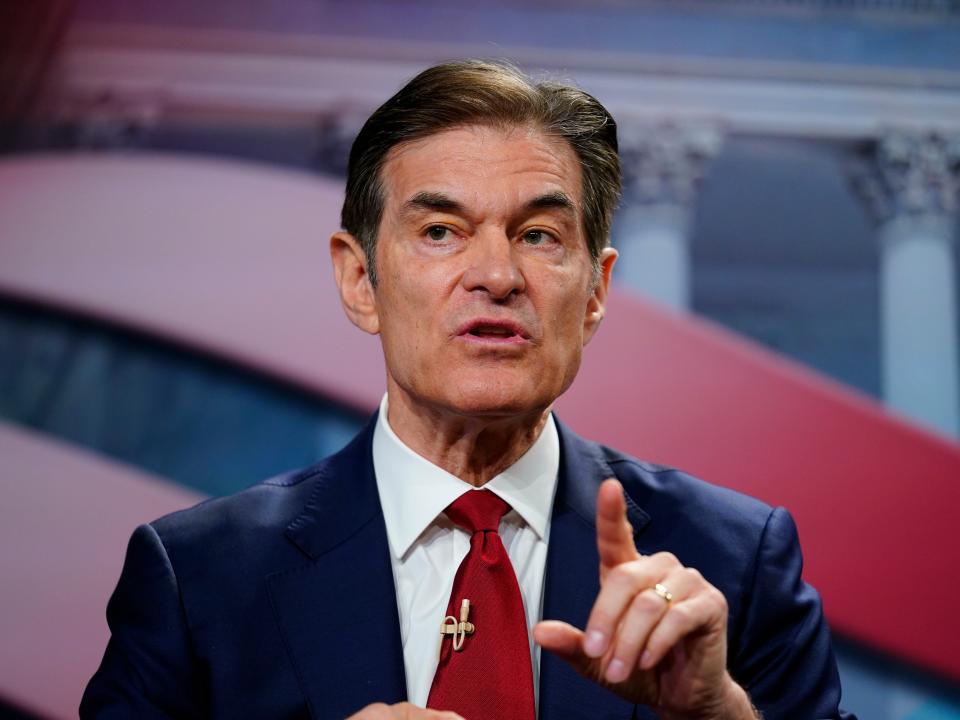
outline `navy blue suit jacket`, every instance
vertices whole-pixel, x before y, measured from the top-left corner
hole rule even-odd
[[[367,704],[405,700],[405,679],[396,599],[384,521],[372,466],[373,422],[346,449],[306,470],[269,480],[231,497],[215,499],[140,527],[132,535],[122,575],[106,611],[112,634],[100,667],[85,691],[79,714],[85,718],[343,718]],[[767,718],[837,718],[840,689],[830,638],[817,593],[800,579],[802,562],[794,523],[786,511],[702,482],[677,471],[647,464],[584,440],[559,424],[561,459],[546,567],[544,618],[565,620],[582,629],[598,591],[598,564],[594,524],[597,487],[607,477],[617,477],[624,485],[637,546],[643,554],[670,550],[724,593],[729,603],[729,669]],[[637,708],[578,675],[561,660],[544,651],[541,662],[540,720],[653,718],[648,709]]]

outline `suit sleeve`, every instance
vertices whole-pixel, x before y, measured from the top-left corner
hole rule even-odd
[[[854,716],[839,710],[840,683],[829,632],[818,593],[800,578],[803,564],[795,522],[785,509],[777,508],[770,513],[763,531],[754,564],[752,581],[747,584],[744,610],[731,670],[734,679],[747,689],[753,702],[767,720],[803,718],[823,718],[855,720]]]
[[[80,707],[80,718],[196,718],[205,716],[200,668],[193,653],[177,580],[163,543],[152,525],[141,525],[134,533],[129,544],[120,579],[107,607],[107,618],[111,636],[100,666],[86,688]]]

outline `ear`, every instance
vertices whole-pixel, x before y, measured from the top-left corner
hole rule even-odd
[[[601,251],[599,259],[600,270],[592,294],[588,300],[584,320],[584,346],[590,341],[598,328],[603,318],[608,295],[612,271],[618,255],[617,251],[611,247],[606,247]]]
[[[367,272],[366,256],[358,240],[351,234],[344,232],[337,232],[330,239],[330,251],[334,269],[335,277],[344,311],[353,324],[368,333],[376,335],[379,331],[379,319],[374,291]]]

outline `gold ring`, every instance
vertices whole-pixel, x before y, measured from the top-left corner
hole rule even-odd
[[[673,595],[666,586],[660,583],[656,583],[653,589],[655,593],[667,603],[671,603],[673,599]]]

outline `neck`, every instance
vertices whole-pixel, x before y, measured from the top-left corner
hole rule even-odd
[[[517,461],[537,440],[549,416],[550,408],[539,408],[520,415],[498,416],[473,416],[417,403],[399,388],[390,388],[388,407],[388,421],[395,434],[412,450],[449,473],[476,487],[480,487]]]

